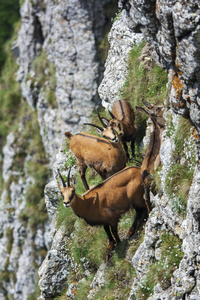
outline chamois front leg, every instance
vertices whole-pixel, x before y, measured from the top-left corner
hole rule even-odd
[[[88,189],[89,191],[89,187],[87,183],[85,175],[87,167],[87,166],[83,164],[79,164],[79,173],[81,177],[83,184],[87,192]]]
[[[109,243],[108,248],[111,252],[114,248],[115,242],[115,241],[112,235],[110,230],[109,225],[104,225],[104,229],[109,239]]]
[[[122,140],[122,143],[126,154],[128,161],[130,158],[128,151],[128,147],[125,141]]]
[[[134,139],[132,140],[131,141],[131,148],[132,156],[134,159],[135,155],[135,139]]]
[[[147,210],[143,208],[144,209],[137,209],[136,212],[136,216],[134,221],[132,225],[129,229],[127,233],[127,236],[130,237],[135,234],[138,230],[141,224],[147,216],[148,214],[147,215]]]

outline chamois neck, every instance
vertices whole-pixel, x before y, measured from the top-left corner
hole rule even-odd
[[[85,202],[83,197],[80,197],[76,194],[75,194],[73,199],[70,204],[71,207],[75,214],[79,216],[80,217],[82,217],[82,213],[85,209],[87,205],[86,200]]]
[[[141,170],[143,171],[146,170],[150,173],[152,173],[154,170],[154,164],[156,159],[159,154],[160,150],[161,140],[160,128],[156,123],[156,122],[152,120],[153,122],[153,132],[151,133],[149,145],[147,151],[145,155],[145,157],[141,166]]]

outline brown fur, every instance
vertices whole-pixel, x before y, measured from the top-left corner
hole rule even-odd
[[[134,123],[135,123],[135,115],[133,109],[131,105],[128,101],[124,100],[120,100],[115,102],[114,103],[112,113],[113,114],[110,113],[112,117],[112,118],[109,122],[110,127],[116,130],[123,145],[127,156],[129,159],[129,156],[127,142],[131,142],[131,148],[133,158],[135,155],[135,147],[136,131]]]
[[[120,142],[116,143],[111,143],[106,139],[84,132],[79,133],[73,136],[70,132],[65,132],[66,137],[70,139],[70,148],[76,158],[77,163],[79,167],[79,172],[83,183],[87,191],[89,187],[86,181],[85,174],[87,167],[93,168],[103,179],[107,178],[125,167],[127,159]]]
[[[63,187],[61,191],[64,197],[63,203],[66,207],[70,205],[75,214],[84,219],[89,225],[103,225],[109,239],[109,249],[113,249],[115,242],[119,243],[120,241],[117,230],[117,226],[121,216],[131,208],[136,210],[136,217],[128,233],[129,236],[135,233],[138,229],[141,223],[147,216],[147,208],[143,197],[144,191],[142,184],[141,185],[142,179],[140,168],[134,167],[126,167],[106,180],[102,183],[94,188],[89,190],[80,197],[75,194],[75,184],[67,187]],[[73,194],[72,200],[69,196]],[[111,226],[111,232],[109,231]]]

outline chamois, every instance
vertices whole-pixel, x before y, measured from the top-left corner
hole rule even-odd
[[[112,118],[113,119],[109,120],[107,119],[102,117],[98,114],[100,121],[114,129],[117,132],[120,139],[123,145],[128,159],[129,159],[129,156],[127,142],[131,142],[131,148],[133,158],[135,155],[135,145],[136,133],[136,129],[134,125],[135,119],[135,117],[133,109],[131,105],[128,101],[124,100],[119,100],[115,102],[114,103],[112,111],[112,112],[109,111],[110,114]]]
[[[112,175],[126,166],[127,159],[120,142],[111,143],[110,141],[104,138],[89,134],[85,132],[81,132],[73,136],[70,132],[66,132],[65,136],[70,139],[70,148],[76,159],[77,163],[79,167],[79,172],[83,183],[86,190],[90,189],[89,188],[86,179],[85,175],[87,167],[91,167],[100,175],[103,180],[107,178]],[[113,140],[112,138],[109,139]]]
[[[63,203],[65,207],[71,207],[75,214],[79,217],[84,219],[90,226],[103,225],[109,240],[109,249],[113,250],[115,243],[119,244],[120,240],[117,228],[120,217],[131,208],[136,209],[136,216],[134,221],[128,232],[128,236],[133,235],[138,229],[142,222],[148,215],[145,201],[143,197],[144,189],[142,184],[142,177],[140,168],[129,166],[118,172],[113,175],[95,187],[87,191],[80,198],[75,192],[76,184],[75,177],[73,177],[73,181],[70,185],[70,168],[68,173],[67,186],[58,169],[58,171],[63,187],[60,189],[63,196]]]
[[[148,211],[150,211],[150,207],[148,207],[148,205],[150,202],[150,186],[149,182],[148,175],[153,173],[153,171],[157,168],[160,163],[160,149],[162,141],[162,135],[166,122],[163,116],[164,111],[164,107],[163,105],[157,106],[143,101],[143,102],[148,109],[146,108],[136,107],[137,110],[148,115],[150,117],[153,124],[153,132],[151,133],[149,145],[147,150],[143,161],[141,167],[141,171],[142,175],[145,194],[145,200],[147,201]]]
[[[118,142],[118,138],[114,131],[114,129],[110,126],[106,125],[102,120],[99,114],[98,110],[97,109],[97,114],[100,120],[102,125],[103,125],[103,128],[95,124],[89,123],[84,123],[84,125],[89,125],[94,127],[98,133],[102,135],[102,137],[103,137],[110,140],[110,141],[114,143],[117,142]]]

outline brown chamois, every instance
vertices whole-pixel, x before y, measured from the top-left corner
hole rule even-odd
[[[164,106],[162,105],[158,106],[151,104],[146,103],[148,102],[143,101],[143,102],[148,109],[146,108],[136,107],[137,110],[148,115],[150,117],[153,124],[153,132],[151,133],[149,145],[147,150],[143,161],[141,167],[141,171],[142,175],[145,194],[145,199],[147,202],[148,211],[150,211],[151,207],[148,207],[148,203],[150,203],[150,184],[149,180],[148,175],[153,173],[160,163],[160,149],[162,141],[162,134],[165,127],[166,122],[163,116],[164,110]]]
[[[70,169],[68,175],[67,186],[58,169],[58,173],[63,185],[61,192],[63,196],[63,203],[65,207],[71,207],[75,214],[79,217],[84,219],[90,226],[103,225],[109,239],[109,249],[113,250],[115,243],[120,243],[120,239],[118,235],[118,223],[122,215],[127,212],[130,208],[134,208],[136,211],[136,216],[134,221],[128,232],[128,236],[133,235],[138,229],[140,225],[148,215],[145,201],[143,197],[144,189],[142,184],[142,177],[140,168],[129,166],[118,172],[107,179],[100,184],[86,192],[80,197],[75,192],[76,182],[74,176],[72,184],[70,184]]]
[[[120,139],[124,147],[124,149],[128,159],[129,159],[129,156],[127,142],[131,142],[131,146],[132,156],[133,158],[135,155],[135,145],[136,133],[136,129],[134,125],[135,121],[135,115],[133,109],[131,105],[128,101],[124,100],[119,100],[115,102],[114,103],[112,111],[113,112],[109,112],[112,118],[111,120],[101,117],[98,115],[101,122],[103,121],[104,123],[112,128],[117,132]]]
[[[79,172],[83,183],[86,190],[90,189],[89,188],[86,179],[85,175],[87,167],[91,167],[100,175],[103,180],[107,178],[122,169],[126,166],[127,159],[120,142],[112,143],[108,140],[104,138],[89,134],[85,132],[81,132],[73,136],[70,132],[66,132],[65,136],[70,139],[70,148],[76,159],[79,168]]]
[[[103,125],[103,128],[95,124],[89,123],[84,123],[84,125],[86,125],[93,126],[100,135],[105,138],[110,140],[110,142],[114,143],[118,142],[118,137],[114,131],[114,129],[110,126],[105,124],[102,120],[99,114],[98,110],[97,109],[97,114],[100,120],[102,125]]]

